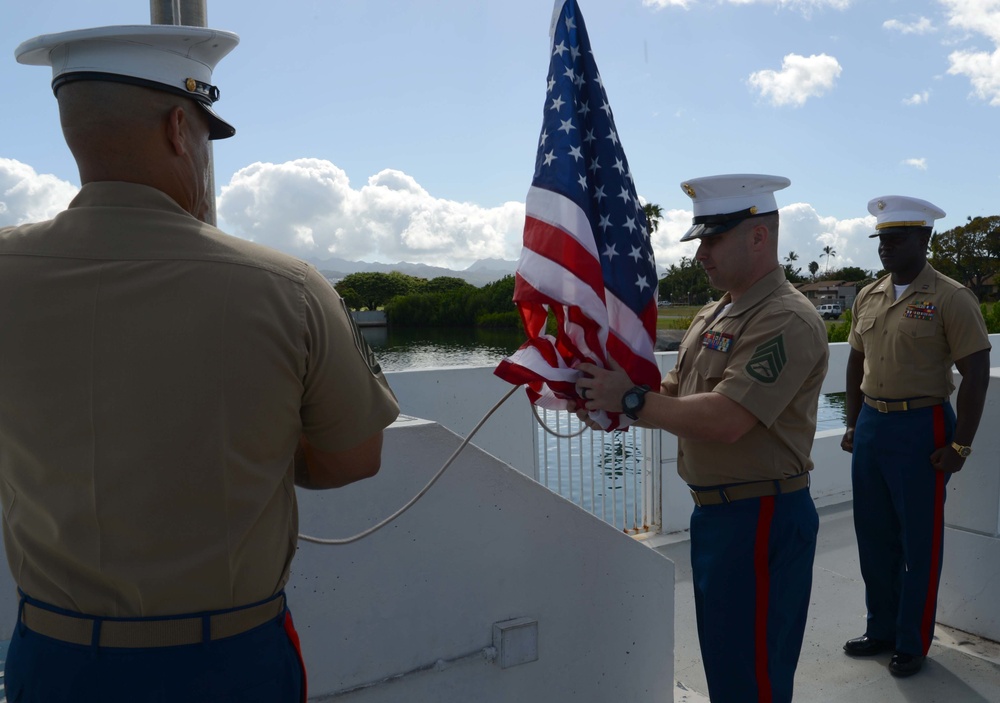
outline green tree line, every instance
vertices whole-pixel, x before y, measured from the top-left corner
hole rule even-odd
[[[474,286],[459,278],[451,277],[438,277],[429,280],[396,272],[387,273],[351,273],[334,286],[350,308],[371,310],[384,309],[389,324],[401,327],[521,327],[521,320],[513,302],[514,276],[510,275],[481,287]]]
[[[997,299],[987,281],[1000,273],[1000,216],[969,217],[965,224],[942,233],[935,233],[931,239],[929,259],[933,267],[940,272],[966,285],[982,300]]]

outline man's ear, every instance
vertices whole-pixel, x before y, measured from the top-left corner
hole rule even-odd
[[[179,106],[174,106],[170,110],[167,116],[165,126],[167,139],[176,156],[181,156],[187,153],[187,145],[186,141],[187,131],[187,122],[188,118],[183,107]]]
[[[756,224],[751,231],[751,242],[754,250],[758,250],[769,240],[769,228],[763,224]]]

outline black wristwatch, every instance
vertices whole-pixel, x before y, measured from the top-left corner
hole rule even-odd
[[[651,389],[647,384],[640,386],[636,386],[625,392],[622,398],[622,406],[624,414],[633,420],[638,420],[637,414],[644,406],[646,393]]]

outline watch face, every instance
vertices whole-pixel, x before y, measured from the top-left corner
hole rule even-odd
[[[622,404],[623,410],[626,415],[634,420],[638,419],[635,413],[644,406],[645,397],[648,387],[643,386],[641,387],[634,387],[625,393],[622,398]]]

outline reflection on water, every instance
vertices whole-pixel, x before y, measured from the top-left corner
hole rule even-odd
[[[845,392],[820,394],[817,417],[817,431],[836,429],[844,429],[846,425],[846,396]]]
[[[523,331],[508,329],[452,328],[398,328],[373,327],[361,329],[384,371],[394,371],[462,366],[494,366],[505,357],[517,350],[525,340]]]
[[[643,488],[644,474],[642,460],[642,433],[634,429],[612,432],[579,432],[581,424],[573,413],[542,410],[540,420],[561,437],[556,437],[539,428],[538,443],[539,450],[538,463],[539,480],[550,489],[618,528],[632,534],[646,531],[652,521],[652,503],[645,505]]]

